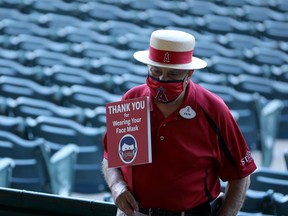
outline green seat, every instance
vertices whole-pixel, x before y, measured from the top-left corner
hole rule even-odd
[[[244,203],[241,209],[242,214],[238,214],[245,216],[254,213],[252,214],[259,215],[275,215],[276,211],[274,204],[274,197],[277,195],[271,190],[265,191],[261,191],[253,190],[249,189],[246,194]]]
[[[47,145],[39,145],[43,157],[47,166],[48,175],[50,179],[51,187],[51,193],[66,196],[70,196],[73,190],[74,181],[75,175],[75,170],[74,168],[79,150],[78,146],[74,144],[68,144],[64,146],[51,157],[49,155],[49,149]]]
[[[280,193],[286,195],[288,195],[288,175],[287,171],[279,171],[264,167],[259,167],[261,168],[258,168],[251,174],[250,179],[250,184],[249,189],[260,191],[267,191],[271,189],[275,192]]]
[[[265,167],[269,167],[271,164],[273,160],[273,154],[275,142],[278,132],[279,118],[281,114],[282,110],[284,106],[282,101],[277,99],[275,99],[270,101],[263,106],[261,106],[261,102],[259,102],[259,118],[260,132],[261,148],[262,160],[261,165]]]
[[[15,165],[9,182],[11,188],[33,191],[51,193],[62,195],[70,195],[74,184],[74,173],[78,148],[75,144],[68,144],[64,145],[52,154],[48,146],[50,145],[43,139],[38,139],[33,141],[25,140],[11,133],[4,131],[0,131],[0,157],[13,159]]]
[[[14,159],[8,158],[0,158],[0,187],[9,187],[10,185],[10,181],[12,173],[12,170],[15,164],[13,160]]]

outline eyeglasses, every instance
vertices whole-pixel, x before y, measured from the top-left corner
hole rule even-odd
[[[189,70],[182,70],[170,68],[157,67],[155,66],[148,65],[149,73],[149,75],[155,78],[163,80],[171,80],[175,81],[179,80],[183,80],[187,74],[188,74]]]

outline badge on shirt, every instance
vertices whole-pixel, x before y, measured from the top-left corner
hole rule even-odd
[[[182,117],[186,119],[191,119],[195,117],[196,116],[196,112],[189,106],[184,107],[186,108],[182,108],[179,112]]]

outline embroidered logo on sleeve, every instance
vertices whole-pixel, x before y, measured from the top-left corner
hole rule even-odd
[[[240,162],[242,166],[246,165],[246,164],[251,162],[252,160],[253,162],[253,158],[252,155],[250,151],[247,151],[245,157],[242,158]]]

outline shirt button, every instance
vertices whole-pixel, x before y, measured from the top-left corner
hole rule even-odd
[[[160,136],[160,140],[163,141],[164,140],[164,136]]]
[[[165,125],[167,124],[163,124],[163,127],[167,126]]]

